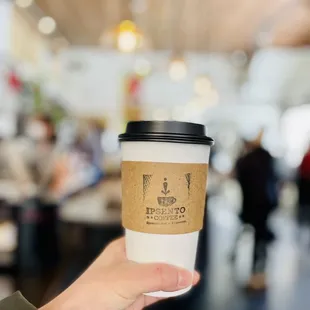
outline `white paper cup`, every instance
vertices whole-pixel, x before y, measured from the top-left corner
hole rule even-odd
[[[179,234],[173,234],[147,233],[130,229],[125,227],[126,237],[126,250],[128,259],[140,263],[152,263],[161,262],[181,267],[186,269],[194,273],[199,233],[198,230],[187,233]],[[168,139],[164,140],[165,134],[163,134],[163,139],[156,141],[139,141],[139,137],[131,139],[125,139],[120,136],[122,155],[123,162],[169,163],[188,164],[208,164],[210,152],[210,148],[213,143],[213,139],[205,140],[201,139],[201,144],[196,141],[193,143],[187,140],[184,144],[180,141],[175,142]],[[187,288],[174,292],[162,292],[164,291],[146,293],[146,295],[157,297],[171,297],[181,295],[189,291],[191,286]],[[154,123],[169,123],[167,122],[151,122]],[[168,122],[176,124],[180,122]],[[144,139],[141,135],[140,140]]]

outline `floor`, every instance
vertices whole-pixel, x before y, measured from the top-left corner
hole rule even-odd
[[[232,263],[231,252],[235,242],[239,225],[236,215],[224,207],[218,206],[214,208],[209,208],[208,229],[209,250],[207,255],[205,251],[207,242],[206,234],[200,241],[200,251],[198,265],[199,270],[204,274],[206,274],[198,287],[193,290],[189,295],[176,299],[172,299],[151,307],[152,310],[203,310],[207,309],[218,310],[308,310],[310,302],[310,252],[308,247],[297,242],[299,229],[295,223],[292,216],[283,211],[275,213],[270,220],[270,225],[276,233],[278,239],[269,249],[267,268],[268,291],[262,293],[248,294],[241,288],[248,278],[251,268],[251,253],[253,244],[250,232],[242,237],[237,246],[237,253],[236,262]],[[310,235],[306,230],[304,234],[304,244],[309,244]],[[71,277],[78,273],[79,269],[78,264],[75,270],[71,270]],[[98,239],[101,231],[97,231]],[[205,261],[209,261],[206,267]]]
[[[292,216],[283,211],[275,213],[270,220],[270,225],[276,233],[277,239],[269,249],[268,253],[267,272],[268,291],[250,294],[241,288],[246,281],[251,269],[251,247],[253,246],[250,233],[244,235],[237,246],[238,252],[236,262],[232,263],[230,252],[236,239],[236,229],[238,225],[236,216],[224,208],[218,207],[216,212],[209,215],[209,239],[208,272],[201,286],[189,296],[165,302],[152,308],[158,310],[201,310],[206,309],[219,310],[309,310],[310,298],[310,250],[308,246],[310,238],[310,231],[304,230],[304,242],[299,241],[300,230],[295,223]]]

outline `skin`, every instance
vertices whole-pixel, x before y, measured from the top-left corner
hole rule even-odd
[[[195,271],[194,278],[190,272],[180,268],[162,263],[148,264],[138,264],[127,260],[125,252],[125,243],[124,238],[112,242],[105,250],[80,278],[75,282],[66,290],[48,304],[42,307],[41,310],[126,310],[139,310],[160,300],[159,298],[151,297],[142,294],[157,291],[176,291],[198,283],[199,279],[199,274]]]

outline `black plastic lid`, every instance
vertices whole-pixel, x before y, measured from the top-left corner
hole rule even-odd
[[[118,136],[120,142],[129,141],[140,141],[163,142],[181,143],[192,144],[200,144],[212,146],[214,144],[214,140],[206,135],[205,130],[205,126],[199,124],[183,122],[171,121],[139,121],[135,122],[129,122],[127,125],[126,132]]]

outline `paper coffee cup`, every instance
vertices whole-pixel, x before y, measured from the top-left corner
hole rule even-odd
[[[144,121],[128,123],[125,133],[119,136],[122,153],[122,222],[126,232],[126,250],[128,259],[140,263],[151,263],[162,262],[181,267],[194,273],[199,232],[203,226],[208,165],[210,152],[210,148],[214,142],[211,138],[207,137],[203,125],[188,123],[168,121]],[[158,297],[169,297],[181,295],[189,291],[191,287],[175,292],[151,292],[146,295]]]

